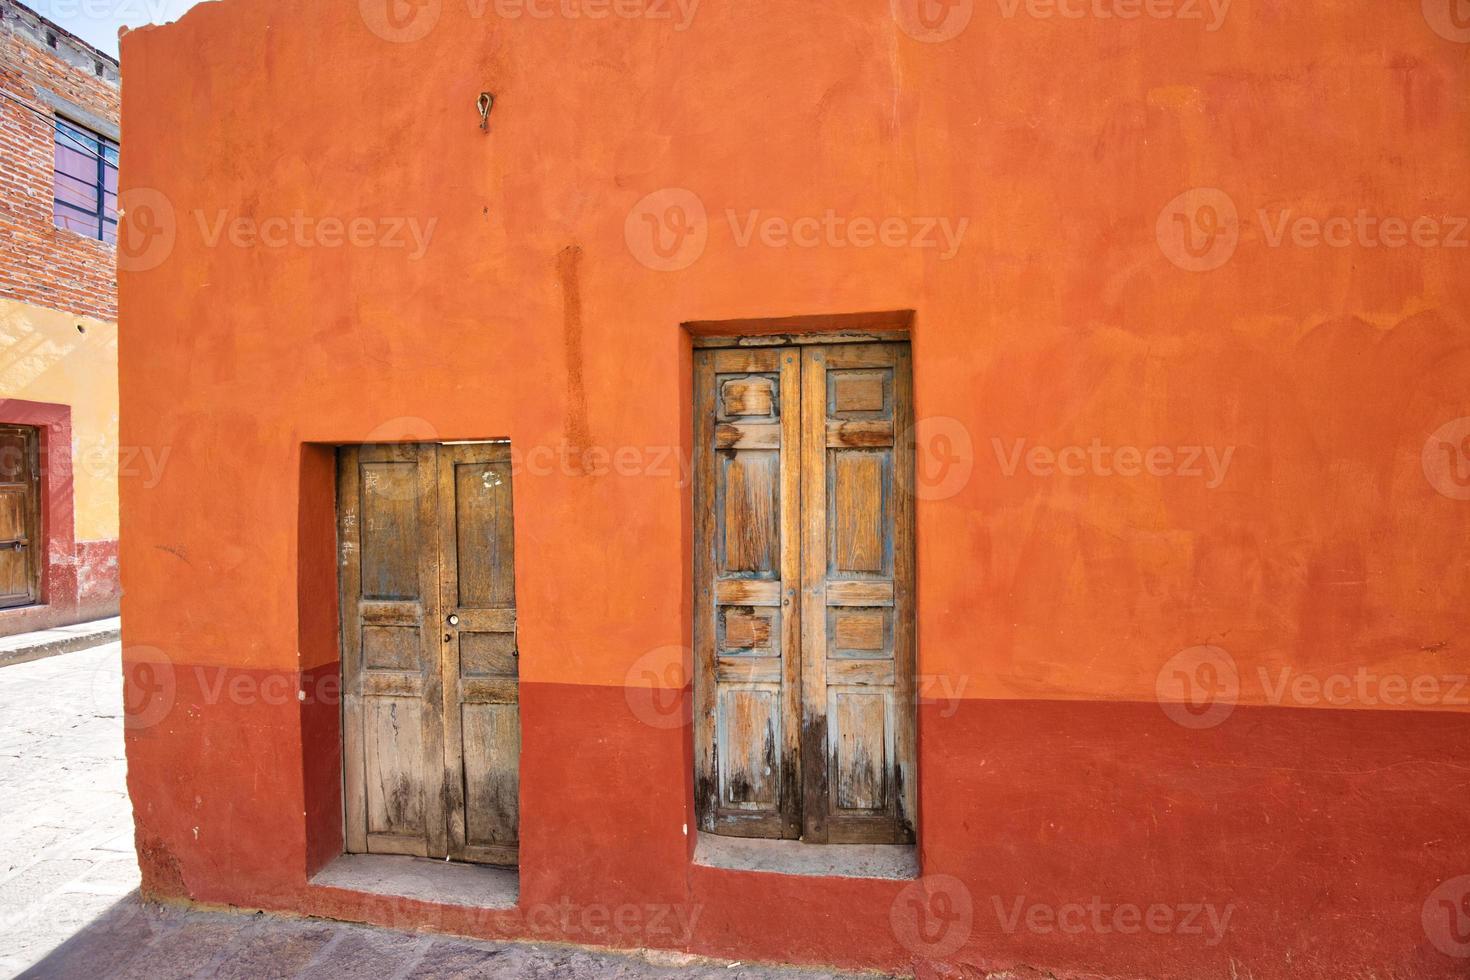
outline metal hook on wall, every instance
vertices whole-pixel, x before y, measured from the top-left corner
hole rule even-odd
[[[489,122],[488,118],[494,103],[494,95],[489,92],[483,92],[478,96],[477,105],[481,120],[481,130],[488,133]]]

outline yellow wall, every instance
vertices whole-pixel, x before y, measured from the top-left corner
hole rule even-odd
[[[119,468],[118,431],[117,324],[60,312],[0,298],[0,397],[70,405],[72,412],[75,536],[78,541],[117,539],[119,526],[117,485]],[[122,462],[146,480],[158,462],[156,454],[124,453]]]

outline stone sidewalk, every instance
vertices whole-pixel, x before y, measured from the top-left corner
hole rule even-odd
[[[29,966],[139,886],[139,874],[134,851],[131,809],[126,794],[122,733],[120,645],[110,644],[36,661],[0,667],[0,826],[6,830],[0,837],[0,975],[9,976]]]
[[[223,978],[320,978],[324,980],[448,980],[452,978],[612,980],[838,980],[843,975],[811,970],[750,966],[675,954],[614,955],[561,945],[480,942],[440,936],[420,935],[326,921],[179,909],[147,905],[131,896],[21,976],[25,978],[86,978],[92,980],[171,980],[196,977]]]
[[[180,978],[451,978],[693,978],[703,980],[836,980],[838,974],[797,969],[755,967],[673,954],[617,955],[552,944],[486,943],[315,920],[155,906],[139,901],[130,804],[126,796],[122,738],[120,645],[112,644],[0,669],[0,828],[0,976],[137,980]]]

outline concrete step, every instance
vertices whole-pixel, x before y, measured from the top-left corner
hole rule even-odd
[[[42,630],[0,638],[0,667],[27,662],[91,647],[117,640],[120,635],[120,617],[105,619]]]

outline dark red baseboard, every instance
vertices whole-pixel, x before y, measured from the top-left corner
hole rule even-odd
[[[515,913],[489,913],[366,897],[307,886],[307,877],[341,850],[340,738],[335,664],[306,675],[157,664],[130,666],[128,755],[146,892],[492,937],[517,936],[619,946],[660,946],[728,957],[940,972],[1030,966],[1061,977],[1253,978],[1464,977],[1467,961],[1440,953],[1424,923],[1424,906],[1440,883],[1470,872],[1467,715],[1450,713],[1239,708],[1223,726],[1207,731],[1181,729],[1152,704],[970,701],[924,706],[921,713],[921,884],[731,872],[693,865],[689,729],[654,726],[620,688],[523,683],[521,906]]]

